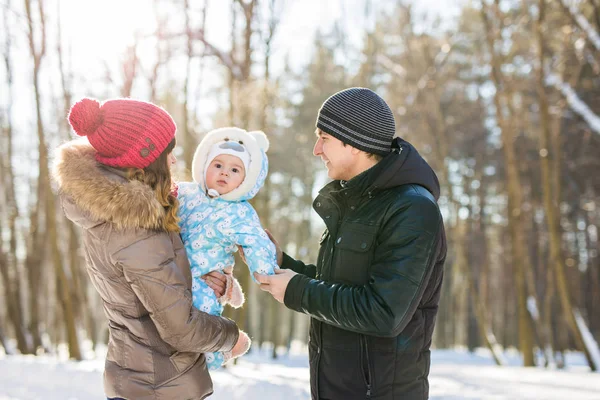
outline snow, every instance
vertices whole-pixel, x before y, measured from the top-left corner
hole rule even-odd
[[[539,312],[538,310],[536,298],[530,295],[527,299],[527,308],[530,314],[534,320],[538,320],[539,318]]]
[[[556,74],[547,74],[545,82],[548,85],[556,87],[563,95],[566,99],[572,110],[581,116],[589,125],[595,133],[600,134],[600,118],[589,108],[587,104],[578,97],[576,93],[569,84],[565,82]]]
[[[510,366],[495,367],[489,351],[481,349],[473,353],[455,350],[433,350],[432,355],[432,364],[430,376],[430,399],[436,400],[481,399],[505,400],[512,399],[533,400],[543,399],[547,400],[572,398],[582,400],[600,399],[600,381],[597,374],[590,373],[582,354],[567,354],[567,370],[519,367],[520,359],[516,352],[504,352]],[[60,361],[56,358],[41,356],[0,356],[0,400],[82,400],[103,398],[102,381],[103,362],[101,358],[82,362]],[[248,400],[269,399],[304,400],[310,399],[308,361],[305,352],[271,361],[266,350],[262,355],[254,353],[244,357],[237,365],[211,373],[216,391],[211,400],[227,400],[244,399]]]
[[[575,309],[574,314],[577,325],[582,334],[584,344],[587,349],[593,363],[597,369],[600,368],[600,349],[597,342],[596,342],[579,310]]]
[[[590,373],[581,354],[577,354],[574,361],[573,355],[567,356],[567,363],[577,362],[578,366],[573,365],[567,370],[555,370],[539,368],[526,368],[516,366],[520,361],[517,355],[507,355],[511,366],[501,367],[493,365],[489,355],[479,354],[460,353],[449,351],[433,352],[430,380],[430,398],[437,400],[481,399],[506,400],[510,399],[529,400],[600,399],[600,382],[596,374]]]
[[[567,5],[563,0],[563,5],[565,5],[569,10],[573,17],[576,21],[578,26],[585,32],[588,38],[597,50],[600,50],[600,36],[596,30],[592,26],[586,18],[573,3]]]

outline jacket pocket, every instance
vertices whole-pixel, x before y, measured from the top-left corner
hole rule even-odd
[[[115,363],[118,367],[113,376],[115,380],[115,385],[126,387],[129,381],[133,379],[145,385],[154,385],[154,378],[152,373],[153,357],[153,353],[150,347],[135,338],[135,336],[126,328],[113,323],[109,323],[110,337],[106,359]]]
[[[178,373],[182,373],[186,371],[195,364],[198,359],[201,355],[201,353],[177,352],[170,356],[170,360],[173,365]]]
[[[398,379],[399,366],[398,357],[401,355],[395,351],[395,338],[383,338],[365,335],[364,337],[366,354],[368,354],[368,364],[372,378],[371,383],[371,397],[379,399],[384,399],[393,398],[394,386]]]
[[[336,259],[333,274],[333,279],[337,282],[352,284],[364,284],[368,282],[376,231],[375,226],[347,222],[342,225],[335,240]]]
[[[357,339],[354,349],[342,350],[323,347],[321,351],[318,374],[318,384],[317,388],[320,396],[326,399],[346,399],[351,400],[360,399],[364,399],[367,388],[365,382],[359,347]]]
[[[195,381],[187,390],[196,391],[193,387],[199,386],[200,387],[212,387],[209,374],[201,374],[197,371],[206,371],[205,359],[202,353],[176,352],[169,357],[165,357],[163,361],[155,362],[155,388],[160,388],[181,385],[186,385],[183,383],[171,384],[176,380],[180,380],[180,382],[184,382],[192,376]],[[183,379],[187,374],[191,375]],[[170,364],[161,364],[164,362]],[[190,374],[192,368],[194,371]]]

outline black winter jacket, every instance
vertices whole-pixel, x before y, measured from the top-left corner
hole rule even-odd
[[[437,313],[446,251],[446,242],[442,218],[437,203],[440,191],[437,176],[412,145],[398,138],[393,143],[393,151],[373,167],[347,182],[333,181],[322,189],[312,205],[328,227],[321,238],[317,265],[307,265],[284,254],[283,266],[299,273],[289,283],[284,300],[287,307],[311,316],[309,351],[312,399],[344,400],[365,399],[391,400],[428,399],[431,338]]]

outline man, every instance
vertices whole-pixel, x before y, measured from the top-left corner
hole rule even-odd
[[[368,88],[350,88],[337,93],[324,102],[317,117],[317,139],[313,154],[322,158],[332,181],[322,189],[312,205],[327,227],[322,237],[316,266],[306,264],[278,251],[278,262],[283,269],[273,276],[255,275],[264,289],[289,308],[311,316],[309,354],[312,398],[322,400],[385,399],[427,399],[431,339],[438,307],[446,250],[446,242],[442,218],[437,203],[440,191],[436,175],[411,144],[399,138],[394,138],[395,126],[393,115],[386,102]]]

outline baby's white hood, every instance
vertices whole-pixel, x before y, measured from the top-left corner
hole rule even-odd
[[[268,172],[268,160],[266,153],[269,147],[269,142],[265,134],[261,131],[253,131],[249,132],[239,128],[233,127],[225,127],[208,132],[197,148],[192,163],[192,175],[195,182],[206,192],[205,171],[208,156],[214,144],[225,141],[236,141],[245,147],[250,156],[250,162],[246,172],[246,177],[240,186],[230,192],[220,196],[223,200],[232,201],[239,201],[248,200],[254,197],[263,185]]]

